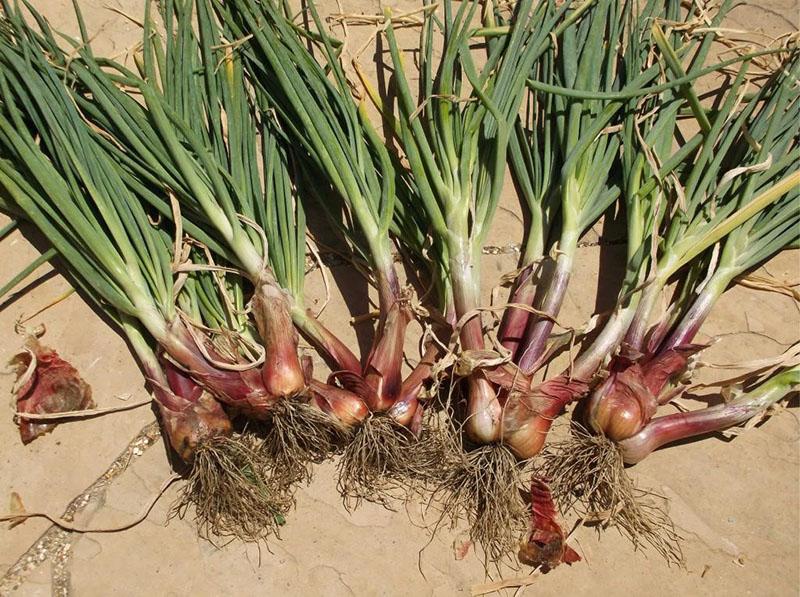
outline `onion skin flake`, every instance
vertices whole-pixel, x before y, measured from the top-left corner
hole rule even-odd
[[[49,414],[90,409],[95,406],[92,397],[91,387],[81,377],[75,367],[60,357],[56,351],[40,344],[34,336],[30,336],[26,342],[24,350],[11,359],[10,364],[16,371],[17,379],[14,388],[16,399],[17,412],[32,414]],[[21,417],[16,417],[22,443],[27,444],[54,429],[57,423],[31,420]]]

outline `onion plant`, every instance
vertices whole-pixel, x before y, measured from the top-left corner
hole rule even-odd
[[[509,162],[517,191],[527,212],[528,219],[519,267],[510,294],[509,303],[526,306],[533,306],[539,274],[538,270],[545,256],[554,222],[558,214],[559,202],[557,187],[554,183],[561,165],[561,155],[556,148],[553,120],[555,94],[531,89],[528,94],[509,146]],[[498,335],[502,344],[512,355],[516,355],[531,313],[527,309],[508,307],[504,311]],[[534,80],[554,85],[555,77],[553,66],[556,48],[550,48],[534,67],[530,77]]]
[[[693,139],[672,156],[672,149],[678,115],[684,101],[669,89],[660,94],[626,101],[619,140],[612,143],[617,147],[623,140],[625,149],[618,162],[616,154],[612,158],[615,166],[625,173],[621,181],[626,228],[627,249],[625,274],[614,311],[589,346],[583,350],[563,374],[545,382],[528,395],[510,400],[505,411],[504,439],[520,458],[531,458],[540,450],[552,421],[569,401],[582,394],[607,355],[614,352],[621,342],[634,316],[652,257],[651,248],[653,239],[668,208],[665,187],[674,168],[697,146],[699,139]],[[624,80],[634,80],[646,66],[651,45],[641,30],[629,21],[628,26],[633,28],[623,60],[617,66],[620,70],[619,77]]]
[[[552,122],[543,122],[543,134],[552,136],[552,152],[560,157],[561,162],[558,174],[551,184],[559,189],[560,238],[551,251],[555,260],[548,260],[543,289],[539,289],[540,296],[535,305],[542,315],[519,317],[519,310],[511,310],[520,321],[505,327],[501,334],[521,343],[513,355],[523,371],[531,373],[536,371],[542,363],[547,341],[565,295],[579,239],[583,234],[615,200],[620,189],[609,181],[609,173],[620,145],[620,135],[605,132],[615,115],[626,103],[568,97],[554,93],[549,99],[553,104],[547,115]],[[608,41],[621,39],[630,3],[597,2],[589,10],[586,17],[563,31],[553,67],[555,84],[579,91],[615,91],[620,89],[622,76],[619,70],[619,56],[626,46]],[[541,233],[536,232],[527,242],[540,242]],[[641,85],[634,77],[628,84]],[[527,275],[528,285],[532,284],[533,277]],[[649,3],[650,12],[655,12]],[[539,168],[548,168],[546,163]]]
[[[98,133],[85,122],[59,72],[49,63],[39,44],[41,37],[27,25],[20,13],[4,5],[5,15],[0,24],[0,141],[3,157],[0,161],[0,184],[10,204],[43,234],[65,263],[72,278],[126,333],[149,381],[171,445],[196,473],[212,477],[225,491],[194,498],[224,504],[223,512],[215,512],[216,520],[207,520],[214,530],[250,538],[261,536],[279,522],[273,514],[282,509],[259,487],[264,460],[235,437],[231,438],[231,422],[217,400],[222,400],[245,412],[257,411],[273,399],[263,389],[260,373],[237,354],[230,358],[220,354],[208,337],[176,309],[171,238],[152,224],[153,213],[145,209],[127,183],[120,166],[108,157]],[[248,478],[239,473],[244,468],[250,471]]]
[[[103,153],[58,76],[58,72],[48,64],[16,14],[4,22],[10,35],[3,38],[3,75],[4,136],[8,155],[17,157],[16,163],[6,162],[6,190],[16,206],[40,229],[47,227],[48,238],[64,259],[74,259],[83,277],[97,278],[96,286],[119,311],[139,318],[151,334],[186,368],[191,369],[222,397],[241,402],[243,408],[256,407],[268,399],[247,370],[241,371],[218,369],[193,346],[192,336],[174,310],[169,254],[163,250],[164,238],[152,228],[146,213],[121,180],[118,170]],[[39,205],[31,199],[47,198],[47,192],[59,198]],[[19,169],[27,164],[28,177],[22,177]],[[106,242],[114,251],[100,251]],[[120,188],[119,197],[113,196],[112,188]],[[38,190],[31,185],[35,182],[41,186]],[[70,242],[81,249],[70,249]],[[89,234],[95,228],[101,232]],[[80,194],[81,185],[87,190]]]
[[[404,380],[402,375],[404,335],[413,316],[407,291],[401,287],[392,252],[392,231],[396,228],[395,209],[399,177],[396,164],[368,119],[365,108],[354,101],[333,40],[327,34],[312,2],[307,8],[316,30],[303,35],[278,3],[268,0],[257,3],[238,1],[215,5],[221,20],[230,28],[231,41],[242,40],[239,49],[257,93],[263,94],[303,165],[302,183],[317,200],[312,203],[330,215],[344,214],[331,219],[351,242],[354,252],[366,258],[378,296],[379,316],[371,349],[361,360],[304,309],[293,310],[295,324],[329,362],[333,371],[330,380],[362,397],[372,413],[346,449],[340,465],[340,486],[345,494],[374,499],[376,486],[410,467],[417,451],[408,449],[421,427],[422,413],[417,396],[430,370],[430,361],[424,361]],[[309,49],[308,44],[318,51],[319,59]]]
[[[689,357],[702,347],[690,344],[711,306],[735,278],[785,247],[797,242],[798,218],[798,176],[791,165],[797,161],[796,120],[795,58],[746,104],[737,108],[749,65],[743,63],[708,125],[670,154],[677,109],[683,103],[660,97],[661,115],[644,120],[639,151],[631,134],[637,124],[635,113],[627,118],[623,162],[629,220],[639,209],[630,203],[631,190],[648,200],[639,207],[662,210],[661,222],[644,245],[650,256],[622,332],[628,336],[607,367],[607,378],[594,389],[584,411],[592,433],[574,432],[569,439],[544,451],[543,472],[554,482],[553,491],[563,508],[612,512],[606,524],[617,526],[637,544],[646,541],[670,561],[682,557],[671,524],[662,509],[649,503],[648,492],[637,488],[622,469],[625,462],[634,462],[662,444],[741,422],[745,411],[753,415],[759,410],[733,406],[653,419],[659,407],[683,390],[670,386],[684,375]],[[683,287],[672,310],[649,334],[646,346],[627,343],[644,313],[651,312],[650,293],[662,290],[667,280],[678,271],[685,271]],[[661,181],[657,197],[641,193],[655,187],[643,176],[654,163],[664,165],[679,161]],[[592,357],[598,365],[616,346]]]
[[[686,207],[671,222],[663,241],[663,249],[628,336],[631,348],[644,355],[629,366],[612,366],[615,372],[593,395],[590,405],[593,427],[617,441],[639,431],[654,413],[658,404],[669,400],[670,393],[664,391],[669,382],[683,373],[689,356],[700,348],[690,344],[716,301],[735,279],[784,248],[797,242],[800,219],[800,179],[795,166],[800,155],[797,145],[797,121],[800,111],[796,84],[800,62],[795,54],[788,60],[744,107],[733,112],[746,69],[742,68],[703,141],[703,146],[682,180]],[[684,265],[695,260],[718,241],[719,246],[709,265],[697,260],[696,265],[707,270],[706,276],[696,276],[695,292],[686,292],[670,316],[654,327],[645,344],[641,330],[647,326],[655,300],[670,277]],[[616,395],[635,380],[619,381],[631,377],[644,383],[647,392],[634,392],[629,400]]]
[[[70,69],[91,94],[91,105],[82,104],[127,151],[133,173],[146,176],[155,184],[164,185],[210,234],[218,238],[253,285],[251,307],[265,351],[270,355],[261,371],[266,390],[275,397],[289,397],[303,393],[305,381],[297,353],[297,337],[291,322],[289,299],[278,283],[269,262],[270,246],[263,232],[264,195],[258,181],[258,136],[239,62],[212,50],[221,44],[220,35],[204,3],[198,3],[198,35],[193,30],[193,2],[167,2],[164,7],[165,43],[155,34],[149,12],[146,16],[141,64],[144,83],[134,78],[124,82],[141,93],[146,107],[138,109],[133,98],[125,98],[111,87],[115,83],[101,71],[84,39],[80,47],[86,59],[83,64]],[[280,252],[280,239],[272,239],[276,252]]]
[[[722,431],[731,427],[742,425],[764,414],[773,406],[800,388],[800,365],[786,367],[766,379],[744,385],[744,389],[735,388],[734,397],[726,400],[721,404],[684,412],[675,413],[654,418],[648,425],[635,434],[618,443],[623,461],[627,464],[638,463],[655,450],[671,443],[711,433]]]
[[[254,314],[264,386],[275,399],[257,417],[268,421],[263,448],[274,457],[275,480],[282,488],[310,475],[309,465],[334,451],[352,426],[363,419],[367,412],[360,398],[346,390],[312,380],[308,367],[304,372],[297,354],[297,336],[291,318],[302,310],[305,260],[305,220],[289,175],[290,160],[261,92],[256,94],[246,82],[240,59],[223,42],[224,31],[215,19],[208,1],[165,3],[163,17],[166,29],[163,43],[156,35],[148,12],[142,55],[138,61],[141,77],[115,63],[95,57],[85,44],[73,42],[80,57],[63,61],[67,73],[77,84],[76,102],[109,140],[104,146],[110,157],[122,166],[139,199],[186,228],[194,243],[205,247],[212,260],[203,264],[180,264],[180,270],[234,268],[250,281],[249,289],[237,283],[239,300],[247,294],[247,310]],[[141,93],[145,104],[138,103],[132,93]]]
[[[420,53],[420,79],[416,98],[409,82],[402,52],[395,35],[391,11],[385,10],[385,33],[395,73],[392,81],[397,102],[396,116],[388,113],[392,107],[377,102],[393,130],[417,192],[405,197],[404,209],[412,213],[430,237],[438,259],[437,286],[444,292],[444,303],[453,306],[448,315],[460,345],[458,374],[466,378],[466,406],[462,425],[468,440],[478,446],[463,452],[459,438],[453,455],[456,459],[438,485],[447,495],[445,509],[456,518],[466,512],[473,538],[483,546],[489,559],[496,560],[509,551],[519,529],[515,524],[524,512],[514,481],[516,464],[512,455],[500,445],[502,406],[484,365],[487,353],[480,313],[480,254],[500,199],[511,136],[525,91],[527,77],[554,37],[585,12],[589,4],[564,3],[560,8],[548,3],[518,2],[504,34],[486,38],[486,63],[478,68],[471,46],[479,13],[479,2],[444,3],[441,16],[430,9],[422,28]],[[501,11],[488,5],[481,15],[485,26],[493,29],[501,20]],[[439,34],[444,41],[440,59],[434,60],[434,49]]]
[[[603,525],[615,527],[638,547],[649,545],[669,561],[680,563],[683,557],[679,537],[670,521],[663,497],[637,486],[624,470],[624,464],[635,464],[657,449],[670,443],[716,432],[737,433],[737,429],[723,430],[742,425],[749,426],[763,419],[774,406],[800,389],[800,372],[797,361],[797,345],[786,352],[788,357],[783,365],[757,374],[746,374],[736,383],[722,387],[721,395],[724,401],[715,405],[657,417],[639,432],[615,444],[610,444],[609,439],[575,427],[569,439],[548,446],[542,456],[539,472],[547,477],[562,512],[574,512],[580,517],[605,514]]]

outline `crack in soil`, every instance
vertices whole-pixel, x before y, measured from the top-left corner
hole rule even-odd
[[[17,560],[0,578],[0,595],[7,595],[21,586],[32,572],[40,565],[51,559],[52,596],[67,597],[72,593],[70,566],[74,544],[81,534],[63,529],[55,525],[51,525]],[[90,516],[104,504],[107,491],[111,483],[123,473],[137,459],[161,437],[158,422],[152,422],[143,427],[109,466],[106,471],[68,504],[61,518],[71,522],[91,505],[96,506]]]

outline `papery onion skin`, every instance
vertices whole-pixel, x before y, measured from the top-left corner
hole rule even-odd
[[[184,462],[191,463],[198,448],[215,437],[230,436],[232,432],[232,424],[220,403],[216,400],[197,383],[171,363],[163,362],[164,379],[158,370],[150,370],[145,362],[143,365],[159,409],[163,426],[171,446]],[[159,382],[159,378],[167,380],[168,388]]]
[[[224,369],[211,362],[201,351],[195,339],[181,320],[176,319],[168,325],[168,330],[158,338],[166,354],[197,382],[213,394],[215,398],[234,408],[243,414],[261,419],[267,418],[271,409],[279,398],[269,392],[264,384],[262,373],[257,367],[241,370]],[[211,346],[205,346],[206,353],[215,359],[224,360]]]
[[[17,371],[16,410],[21,413],[40,414],[48,414],[89,409],[94,407],[91,388],[72,365],[60,357],[56,351],[40,344],[35,336],[30,336],[25,344],[25,350],[11,359],[10,364]],[[56,427],[56,422],[30,419],[18,416],[17,421],[22,442],[27,444]],[[28,369],[33,366],[33,370]]]
[[[230,436],[232,432],[232,424],[219,403],[208,392],[203,392],[199,399],[182,409],[177,411],[168,409],[159,402],[159,410],[164,428],[171,446],[184,462],[191,463],[197,450],[214,437]]]
[[[402,385],[402,371],[404,344],[406,330],[411,318],[410,310],[397,300],[389,309],[382,327],[379,331],[380,337],[368,359],[368,363],[365,368],[364,379],[366,383],[373,391],[370,396],[364,396],[371,411],[376,413],[388,411],[396,402]]]

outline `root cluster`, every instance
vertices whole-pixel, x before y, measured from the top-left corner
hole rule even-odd
[[[269,421],[262,425],[253,425],[231,437],[218,437],[201,446],[196,452],[184,486],[171,514],[183,517],[192,506],[200,534],[205,537],[226,537],[249,541],[260,541],[278,533],[285,520],[285,516],[294,505],[295,489],[298,483],[311,481],[311,464],[320,462],[334,454],[347,441],[350,431],[335,419],[302,401],[282,400],[275,408]]]
[[[285,520],[285,515],[293,504],[291,492],[277,489],[272,476],[272,461],[263,449],[263,441],[251,433],[216,438],[197,449],[192,467],[171,515],[183,518],[191,505],[201,535],[207,538],[218,537],[233,538],[245,541],[260,541],[278,533]]]
[[[364,500],[375,502],[387,505],[391,499],[402,497],[409,486],[407,482],[412,474],[413,466],[410,462],[416,440],[410,432],[387,416],[377,414],[369,416],[355,431],[349,443],[344,449],[338,467],[339,477],[338,486],[348,508],[356,507]]]
[[[573,430],[569,439],[549,445],[539,457],[539,473],[548,479],[554,497],[562,512],[575,511],[584,522],[597,525],[601,528],[615,527],[637,547],[650,546],[669,563],[682,564],[683,558],[679,536],[667,511],[667,500],[652,491],[638,487],[625,470],[622,456],[616,445],[608,439],[578,428]]]
[[[301,482],[309,482],[312,476],[311,465],[320,463],[334,454],[346,444],[352,432],[333,417],[300,400],[282,400],[277,404],[263,433],[262,449],[270,461],[273,469],[271,479],[279,487],[288,488]]]
[[[516,552],[521,538],[528,528],[529,514],[523,495],[522,475],[524,470],[511,451],[501,444],[490,444],[467,451],[462,450],[458,459],[450,464],[447,471],[434,490],[432,503],[442,509],[436,527],[448,522],[454,528],[462,519],[470,526],[470,540],[483,549],[486,564],[498,564]]]

